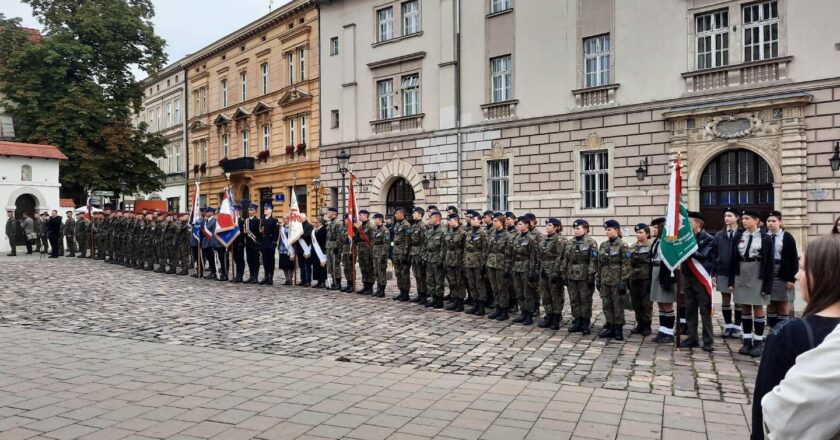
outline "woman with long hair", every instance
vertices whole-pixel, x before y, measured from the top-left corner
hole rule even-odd
[[[753,429],[752,439],[764,439],[761,401],[764,396],[780,383],[799,355],[816,347],[840,324],[840,286],[840,235],[833,234],[815,240],[808,245],[800,261],[796,279],[799,283],[803,298],[808,303],[801,318],[782,322],[773,330],[768,338],[757,376],[752,411]],[[825,368],[838,368],[835,364]]]

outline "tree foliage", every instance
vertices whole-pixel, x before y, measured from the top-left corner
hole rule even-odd
[[[8,19],[0,13],[0,91],[6,95],[7,106],[14,119],[18,138],[23,142],[46,143],[58,146],[71,159],[61,164],[62,194],[82,202],[88,189],[118,190],[118,181],[125,180],[129,192],[160,190],[163,174],[152,159],[164,156],[165,141],[159,134],[145,133],[145,123],[135,128],[131,121],[132,112],[140,111],[144,87],[133,78],[132,67],[138,67],[147,72],[158,71],[166,60],[163,40],[155,34],[151,21],[154,11],[151,0],[22,0],[32,6],[34,14],[44,27],[44,34],[39,43],[22,30],[18,19]]]

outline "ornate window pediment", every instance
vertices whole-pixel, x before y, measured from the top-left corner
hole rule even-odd
[[[224,113],[220,113],[214,120],[213,124],[217,126],[220,126],[229,123],[232,119]]]
[[[200,130],[207,129],[209,126],[202,121],[200,120],[196,120],[189,125],[189,129],[192,131],[198,131]]]
[[[299,89],[295,88],[283,94],[278,102],[279,106],[285,106],[289,105],[305,100],[311,99],[311,95],[304,91]]]
[[[257,103],[252,112],[253,114],[257,115],[268,112],[274,108],[273,106],[262,101],[261,101]]]
[[[245,119],[246,118],[252,114],[251,112],[241,107],[239,107],[234,113],[232,118],[235,120]]]

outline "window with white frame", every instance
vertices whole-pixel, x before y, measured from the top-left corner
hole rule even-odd
[[[207,101],[207,88],[203,86],[200,90],[201,98],[201,114],[205,114],[208,110]]]
[[[306,52],[304,48],[298,49],[299,67],[299,71],[298,76],[299,81],[302,81],[306,79]]]
[[[415,74],[406,75],[402,77],[401,86],[402,97],[403,115],[408,116],[415,115],[420,113],[420,93],[419,74],[415,73]]]
[[[262,150],[265,151],[269,150],[270,146],[270,125],[266,124],[262,126]]]
[[[166,116],[167,126],[170,127],[174,125],[173,123],[172,104],[173,103],[169,102],[167,103],[166,104]]]
[[[394,117],[394,100],[393,79],[387,79],[385,80],[381,80],[377,82],[378,104],[378,111],[379,119],[382,120],[389,119]]]
[[[294,146],[296,145],[295,141],[296,137],[295,119],[293,118],[289,118],[288,121],[288,127],[289,145]]]
[[[163,128],[161,123],[162,119],[162,111],[161,107],[158,107],[156,111],[156,128],[159,130]]]
[[[261,70],[261,76],[262,94],[264,95],[269,92],[269,66],[267,62],[261,64],[260,68]]]
[[[209,160],[209,153],[208,140],[204,139],[200,142],[202,143],[203,153],[203,159],[205,163]]]
[[[241,99],[243,102],[247,100],[247,72],[244,71],[240,73],[241,91]]]
[[[393,26],[394,13],[392,7],[387,7],[377,11],[377,22],[378,24],[377,41],[381,42],[389,40],[394,37]]]
[[[200,90],[196,88],[193,92],[194,100],[195,100],[194,105],[194,111],[196,115],[200,115]]]
[[[228,83],[227,79],[222,79],[220,83],[221,95],[221,104],[222,108],[224,108],[228,106]]]
[[[591,151],[582,152],[580,160],[581,174],[581,185],[582,209],[603,209],[608,207],[607,193],[609,190],[609,177],[608,150]]]
[[[249,135],[248,130],[243,130],[242,133],[242,154],[243,158],[248,156],[249,146],[248,144],[249,140]]]
[[[288,84],[293,84],[295,81],[295,74],[294,72],[295,68],[294,55],[291,51],[286,55],[288,67]]]
[[[419,0],[411,0],[403,3],[402,6],[402,13],[403,35],[411,35],[420,32],[421,28],[420,4]]]
[[[226,159],[229,155],[229,135],[226,133],[222,135],[222,157]]]
[[[510,54],[490,59],[491,67],[491,97],[493,103],[507,101],[512,99],[512,64]]]
[[[340,124],[340,114],[339,110],[331,110],[331,129],[335,129],[339,128]]]
[[[174,172],[181,172],[181,152],[180,145],[174,147],[175,155],[175,168]]]
[[[508,199],[510,194],[509,187],[509,159],[501,159],[487,161],[487,167],[488,185],[487,189],[489,209],[495,211],[504,211],[508,210]]]
[[[773,0],[743,6],[743,32],[744,62],[757,61],[779,57],[779,18],[777,1]]]
[[[585,79],[584,87],[595,87],[610,84],[610,35],[603,35],[595,37],[584,39],[584,57]]]
[[[512,9],[512,0],[490,0],[490,14],[504,11]]]
[[[729,64],[728,10],[719,10],[696,16],[696,35],[697,69],[704,69],[725,66]]]
[[[300,135],[299,139],[301,144],[306,144],[307,140],[307,116],[305,115],[301,115],[300,118],[300,122],[299,127],[300,131]]]
[[[170,145],[170,147],[167,147],[166,155],[167,163],[167,168],[166,170],[167,174],[171,174],[174,170],[174,163],[173,165],[174,158],[174,154],[173,149]]]
[[[181,122],[180,101],[181,100],[175,100],[174,102],[174,106],[175,120],[176,124]]]
[[[338,55],[339,53],[339,41],[338,37],[332,37],[330,40],[330,55]]]

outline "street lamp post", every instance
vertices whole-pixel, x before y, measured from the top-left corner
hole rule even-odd
[[[316,216],[320,215],[319,207],[320,191],[320,179],[319,177],[315,177],[314,179],[313,177],[313,188],[315,191],[315,209],[316,207],[315,214]]]
[[[120,179],[118,183],[118,187],[120,191],[120,195],[122,199],[120,203],[120,208],[121,210],[125,209],[125,200],[124,202],[125,197],[124,196],[127,189],[127,184],[123,178],[120,178]]]
[[[351,156],[343,148],[336,157],[338,162],[339,172],[342,177],[342,190],[341,211],[346,215],[345,209],[346,199],[346,190],[345,177],[348,171],[348,166],[349,160]]]

